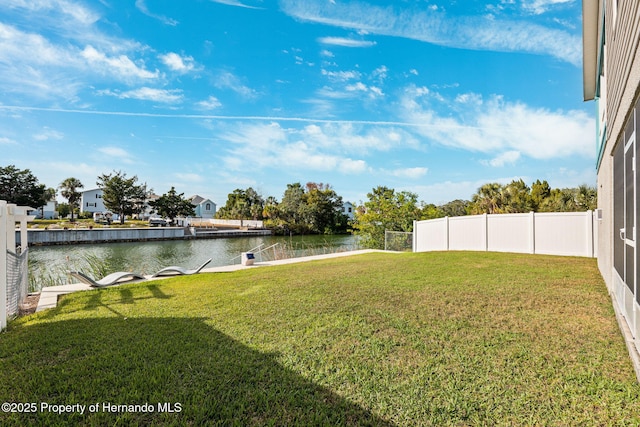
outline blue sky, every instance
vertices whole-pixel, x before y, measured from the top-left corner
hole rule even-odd
[[[345,199],[358,204],[378,184],[417,193],[421,201],[439,204],[458,198],[469,199],[483,182],[546,179],[555,188],[595,183],[595,124],[592,104],[582,102],[581,43],[581,2],[577,0],[376,0],[94,0],[3,0],[0,10],[0,165],[31,169],[41,182],[54,188],[68,176],[79,178],[87,189],[94,188],[97,175],[118,170],[137,176],[161,195],[172,186],[186,195],[200,194],[223,206],[230,191],[251,186],[266,196],[281,198],[287,183],[314,181],[330,184]]]

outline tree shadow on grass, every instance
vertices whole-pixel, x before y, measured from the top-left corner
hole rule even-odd
[[[0,425],[11,425],[297,425],[393,425],[352,402],[280,365],[275,354],[266,354],[251,348],[210,326],[202,318],[126,318],[119,317],[60,321],[21,327],[5,334],[0,342],[0,395],[3,401],[86,405],[85,413],[58,414],[44,411],[34,414],[0,413]],[[120,405],[137,405],[150,404],[153,412],[119,410],[115,412],[106,409],[105,404]],[[98,412],[88,413],[91,404],[98,404]]]

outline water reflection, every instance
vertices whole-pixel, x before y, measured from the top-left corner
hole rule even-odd
[[[207,267],[230,265],[240,263],[240,254],[257,247],[270,249],[256,255],[259,261],[354,250],[358,248],[355,236],[344,235],[340,236],[267,236],[240,238],[210,239],[149,242],[32,247],[29,256],[30,283],[32,292],[42,287],[68,283],[67,271],[80,270],[96,277],[116,271],[132,271],[143,274],[152,274],[164,267],[172,265],[194,268],[209,258],[213,260]]]

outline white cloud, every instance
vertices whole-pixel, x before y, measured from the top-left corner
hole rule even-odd
[[[365,172],[368,168],[367,163],[363,160],[354,160],[349,158],[347,159],[342,159],[339,163],[339,172],[350,174],[359,174]]]
[[[356,83],[345,86],[346,93],[356,93],[365,94],[372,98],[383,97],[384,95],[383,91],[379,87],[373,86],[368,86],[361,82],[356,82]]]
[[[13,26],[0,23],[0,76],[0,88],[4,88],[4,92],[27,94],[33,98],[42,99],[52,98],[73,99],[75,95],[82,85],[79,76],[85,67],[85,63],[79,59],[79,52],[73,48],[57,46],[38,34],[24,32]],[[69,74],[69,69],[75,71]]]
[[[457,103],[466,104],[471,104],[482,105],[483,101],[482,96],[478,94],[470,93],[466,93],[464,94],[460,94],[456,96],[455,100]]]
[[[80,91],[98,82],[111,81],[129,83],[142,79],[146,80],[159,78],[159,72],[146,70],[143,62],[135,57],[145,51],[145,47],[135,42],[107,35],[98,29],[99,15],[79,4],[61,0],[42,0],[26,1],[10,0],[9,10],[21,18],[7,21],[13,24],[0,23],[0,73],[3,77],[0,81],[0,89],[38,99],[56,99],[75,102]]]
[[[159,56],[160,60],[172,70],[181,73],[187,73],[196,69],[196,66],[193,57],[187,56],[181,56],[178,54],[173,52],[169,52],[171,53],[161,55]]]
[[[196,103],[197,106],[202,109],[207,110],[213,110],[218,108],[222,106],[221,102],[214,96],[209,96],[206,100],[200,101]]]
[[[67,20],[71,19],[75,24],[89,25],[94,23],[99,19],[99,15],[90,9],[85,7],[81,4],[64,0],[6,0],[3,2],[5,7],[23,9],[32,12],[39,12],[56,13],[65,16]]]
[[[14,140],[6,137],[0,137],[0,145],[15,145],[18,143]]]
[[[595,168],[591,167],[581,170],[576,170],[563,167],[556,170],[551,171],[546,179],[548,181],[552,188],[568,188],[577,187],[584,184],[595,186],[597,181],[597,173]]]
[[[402,129],[380,126],[364,127],[360,125],[345,123],[319,125],[313,124],[307,126],[298,132],[300,138],[320,148],[336,150],[354,155],[358,154],[368,155],[374,152],[384,152],[399,148],[418,149],[419,143],[414,136]]]
[[[486,99],[475,98],[474,102],[451,102],[436,93],[425,92],[414,86],[409,86],[401,102],[405,119],[416,125],[416,130],[426,138],[435,143],[476,152],[491,153],[503,151],[515,151],[535,159],[547,159],[579,155],[588,158],[594,158],[595,154],[592,144],[595,123],[591,116],[582,111],[553,111],[543,108],[534,108],[519,102],[507,102],[502,97],[496,96]],[[447,111],[443,115],[438,111]]]
[[[34,139],[40,141],[44,141],[53,139],[56,140],[60,140],[64,138],[64,134],[55,130],[45,127],[42,131],[34,135],[33,136]]]
[[[329,71],[322,68],[321,74],[335,81],[346,81],[356,79],[360,79],[361,73],[357,71]]]
[[[121,99],[134,99],[158,102],[171,104],[174,103],[180,103],[183,99],[182,90],[167,90],[145,87],[137,89],[128,91],[110,91],[112,90],[99,91],[98,94],[105,95],[114,96]]]
[[[101,70],[102,73],[109,75],[116,75],[123,79],[135,78],[144,79],[156,79],[159,75],[158,70],[152,72],[145,69],[144,66],[140,66],[134,62],[126,55],[120,55],[116,57],[108,57],[105,53],[101,52],[89,45],[80,54],[87,62],[91,66],[96,70]]]
[[[344,123],[338,124],[311,124],[301,128],[288,128],[274,122],[269,124],[257,124],[235,123],[232,129],[222,135],[221,139],[229,141],[228,153],[224,159],[226,168],[239,171],[272,168],[280,170],[308,170],[352,174],[364,173],[370,169],[365,158],[374,152],[387,151],[395,147],[407,149],[417,148],[419,144],[412,135],[401,129],[386,127],[365,128]],[[414,176],[423,172],[422,168],[404,171]]]
[[[35,162],[32,169],[39,179],[41,183],[45,183],[48,187],[57,187],[62,180],[70,176],[78,178],[84,185],[84,189],[89,189],[96,188],[96,180],[98,173],[97,166],[102,159],[95,158],[95,162],[88,164],[81,161],[61,161]],[[58,199],[61,200],[61,197],[58,193]]]
[[[237,0],[211,0],[212,2],[231,6],[252,9],[262,9],[264,8],[247,5]]]
[[[363,76],[361,72],[356,70],[344,71],[333,71],[322,69],[321,74],[329,79],[329,83],[334,84],[334,87],[325,86],[317,90],[316,93],[320,98],[324,98],[324,104],[327,108],[321,111],[316,111],[316,115],[322,112],[330,116],[336,114],[339,108],[327,100],[335,100],[356,99],[358,98],[371,100],[381,98],[385,96],[384,90],[380,87],[384,82],[388,70],[384,65],[375,69],[370,75],[365,76],[365,80],[372,80],[376,85],[371,85],[367,84],[361,80]],[[316,100],[315,102],[321,102]]]
[[[97,151],[104,156],[111,158],[123,163],[130,164],[134,163],[133,157],[129,152],[124,149],[118,147],[112,146],[101,147],[97,148]]]
[[[45,38],[38,34],[24,32],[13,26],[4,24],[0,22],[0,63],[6,64],[19,63],[29,63],[37,66],[48,65],[60,66],[65,64],[78,65],[79,61],[76,58],[77,52],[60,47],[51,43]]]
[[[170,18],[150,12],[146,4],[145,0],[136,0],[135,5],[138,10],[144,14],[148,16],[158,20],[169,26],[174,26],[178,25],[178,21],[174,19]]]
[[[393,170],[388,172],[391,175],[397,177],[411,179],[416,179],[424,177],[428,172],[428,168],[422,167],[415,167],[411,168],[402,168]]]
[[[222,89],[228,89],[233,91],[245,98],[252,99],[256,97],[257,95],[256,91],[243,84],[240,79],[240,78],[231,73],[227,71],[221,71],[213,81],[213,85],[217,88]]]
[[[512,165],[516,163],[521,157],[520,152],[516,151],[509,151],[502,153],[490,160],[486,161],[482,161],[483,164],[494,167],[502,167],[506,165]]]
[[[375,42],[358,40],[351,39],[339,37],[323,37],[318,39],[319,42],[323,44],[340,46],[345,47],[351,47],[355,48],[370,47],[377,45]]]
[[[381,83],[387,78],[388,69],[386,66],[382,65],[374,70],[371,75],[371,78]]]
[[[576,0],[525,0],[522,5],[523,9],[535,14],[542,14],[546,12],[554,6],[563,4],[574,3]]]
[[[513,21],[484,16],[450,17],[444,11],[430,9],[426,10],[402,9],[398,6],[392,7],[375,6],[367,3],[355,2],[330,4],[324,0],[281,0],[281,9],[289,15],[301,20],[325,24],[375,34],[407,38],[443,46],[466,49],[529,53],[549,55],[577,66],[581,65],[581,37],[567,32],[534,24],[524,21]],[[348,43],[350,39],[324,38],[320,42],[337,44]],[[544,8],[549,0],[540,3],[539,8]]]
[[[181,181],[191,183],[200,183],[205,181],[204,177],[198,174],[192,173],[174,173],[174,176]]]

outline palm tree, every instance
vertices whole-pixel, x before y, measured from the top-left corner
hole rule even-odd
[[[81,182],[81,181],[76,178],[71,177],[66,179],[58,186],[61,191],[61,195],[67,200],[70,207],[71,215],[71,222],[74,222],[74,209],[79,207],[78,203],[81,199],[81,193],[77,190],[85,187]]]
[[[593,210],[597,208],[597,190],[593,187],[583,184],[578,187],[576,191],[576,203],[580,210]]]
[[[487,183],[478,189],[477,193],[473,195],[472,202],[473,202],[472,213],[477,214],[487,213],[490,214],[501,213],[503,208],[504,188],[500,183]]]
[[[522,179],[514,180],[511,183],[504,187],[503,194],[503,213],[523,213],[533,211],[533,206],[530,188],[526,185]]]

